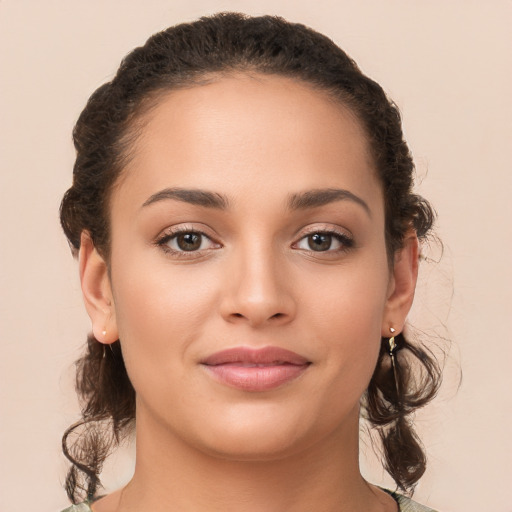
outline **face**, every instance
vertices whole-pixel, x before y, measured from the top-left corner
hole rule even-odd
[[[291,79],[259,75],[231,77],[167,94],[146,117],[131,159],[110,199],[112,239],[109,281],[100,287],[109,314],[93,316],[95,331],[100,332],[108,321],[110,341],[120,338],[127,370],[137,394],[137,428],[156,429],[203,452],[228,457],[258,459],[296,451],[357,427],[360,400],[375,367],[381,338],[390,325],[404,321],[393,316],[396,280],[386,258],[383,197],[363,132],[355,116],[324,94]]]

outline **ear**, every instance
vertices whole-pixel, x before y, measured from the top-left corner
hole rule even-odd
[[[406,319],[413,302],[418,273],[419,247],[419,243],[415,232],[411,230],[407,234],[404,240],[402,248],[397,251],[394,256],[394,266],[391,275],[388,290],[388,296],[385,307],[385,312],[383,317],[382,336],[387,337],[391,336],[390,329],[392,326],[398,333],[402,332]]]
[[[81,241],[79,253],[79,269],[82,292],[87,312],[91,320],[93,333],[94,337],[101,343],[109,344],[118,340],[118,334],[113,297],[107,265],[102,256],[98,253],[88,232],[83,231],[81,235]]]

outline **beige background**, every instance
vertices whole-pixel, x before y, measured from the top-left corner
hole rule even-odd
[[[1,434],[0,447],[0,511],[11,512],[30,510],[55,511],[67,505],[62,486],[65,464],[60,453],[60,436],[65,427],[76,418],[77,408],[72,387],[71,362],[78,356],[88,325],[82,306],[76,268],[58,224],[57,211],[61,196],[70,183],[73,152],[70,137],[72,125],[92,90],[111,77],[123,55],[152,33],[171,24],[222,10],[238,10],[250,13],[275,13],[307,24],[330,36],[395,98],[404,115],[406,133],[417,162],[421,192],[431,200],[439,212],[438,232],[446,245],[442,263],[424,271],[414,318],[425,328],[450,337],[446,385],[437,402],[418,416],[418,423],[430,455],[428,471],[417,490],[417,499],[444,512],[512,511],[509,489],[512,482],[511,306],[512,302],[512,160],[510,151],[512,108],[511,44],[512,2],[504,0],[471,1],[355,0],[286,1],[266,0],[153,0],[147,1],[0,0],[0,122],[0,218],[1,228],[0,379]],[[364,471],[376,482],[387,483],[368,450]],[[120,484],[130,470],[109,470],[105,480],[112,486]],[[458,389],[457,363],[462,365],[463,382]]]

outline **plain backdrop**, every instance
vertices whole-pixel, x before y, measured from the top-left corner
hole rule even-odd
[[[71,140],[72,126],[93,89],[112,77],[122,57],[151,34],[170,25],[223,10],[277,14],[308,25],[330,36],[356,60],[364,71],[378,81],[398,104],[404,116],[404,129],[417,163],[419,191],[433,202],[439,214],[437,231],[445,246],[442,262],[423,270],[413,317],[441,345],[439,335],[448,339],[445,385],[437,400],[416,418],[429,455],[429,469],[416,491],[416,499],[443,512],[512,511],[509,489],[512,482],[511,390],[512,340],[512,261],[511,54],[512,1],[431,0],[293,0],[125,0],[0,0],[0,294],[0,415],[0,511],[9,512],[32,510],[56,512],[68,504],[62,486],[66,465],[60,452],[60,435],[78,415],[73,386],[72,362],[79,356],[89,325],[82,303],[76,268],[58,224],[58,208],[61,196],[70,184],[74,155]],[[121,452],[115,465],[106,469],[105,482],[112,489],[130,476],[129,458]],[[366,441],[362,444],[364,473],[375,482],[390,486]]]

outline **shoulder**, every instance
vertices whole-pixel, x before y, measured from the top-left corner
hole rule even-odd
[[[407,497],[394,492],[389,491],[385,490],[398,502],[400,512],[437,512],[430,508],[420,504]]]
[[[73,505],[63,510],[62,512],[91,512],[91,509],[88,503],[84,502],[83,503],[75,505]]]

